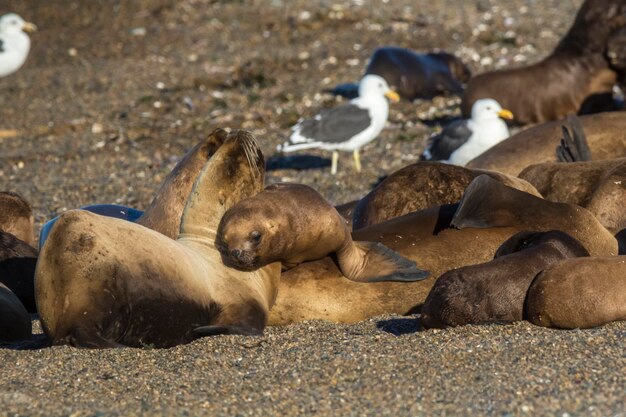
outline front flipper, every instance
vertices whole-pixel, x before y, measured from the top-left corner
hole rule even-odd
[[[349,248],[337,253],[337,257],[342,274],[347,278],[354,281],[367,283],[388,281],[411,282],[422,280],[429,276],[430,272],[418,268],[414,262],[402,256],[381,243],[360,241],[362,242],[354,242]]]
[[[253,327],[243,326],[234,326],[210,325],[195,328],[192,332],[196,338],[221,335],[247,335],[258,336],[262,335],[263,331]]]

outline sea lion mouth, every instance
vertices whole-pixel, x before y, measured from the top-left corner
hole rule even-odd
[[[219,248],[224,265],[243,271],[250,271],[258,269],[260,266],[260,257],[253,252],[254,251],[235,249],[229,250],[227,247],[223,246]]]

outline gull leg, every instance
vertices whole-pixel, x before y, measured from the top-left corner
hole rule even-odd
[[[331,174],[334,175],[337,173],[337,166],[339,154],[338,151],[333,151],[332,156]]]
[[[361,172],[361,166],[359,150],[357,149],[353,151],[353,155],[355,164],[355,167],[357,172]]]

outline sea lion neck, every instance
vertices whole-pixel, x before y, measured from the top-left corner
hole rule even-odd
[[[205,165],[195,182],[187,201],[181,219],[180,236],[187,240],[206,241],[213,245],[219,224],[226,211],[242,199],[253,196],[262,190],[264,177],[264,160],[260,150],[253,136],[245,131],[236,131],[229,134],[225,142]]]

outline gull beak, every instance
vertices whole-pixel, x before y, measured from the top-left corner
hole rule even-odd
[[[392,90],[390,90],[385,93],[385,96],[391,100],[393,102],[398,102],[400,99],[400,97],[398,93]]]
[[[24,22],[23,27],[22,25],[22,30],[26,32],[31,33],[37,31],[37,26],[34,24],[30,22]]]
[[[514,118],[513,114],[510,110],[504,109],[502,109],[496,114],[500,117],[507,120],[511,120]]]

